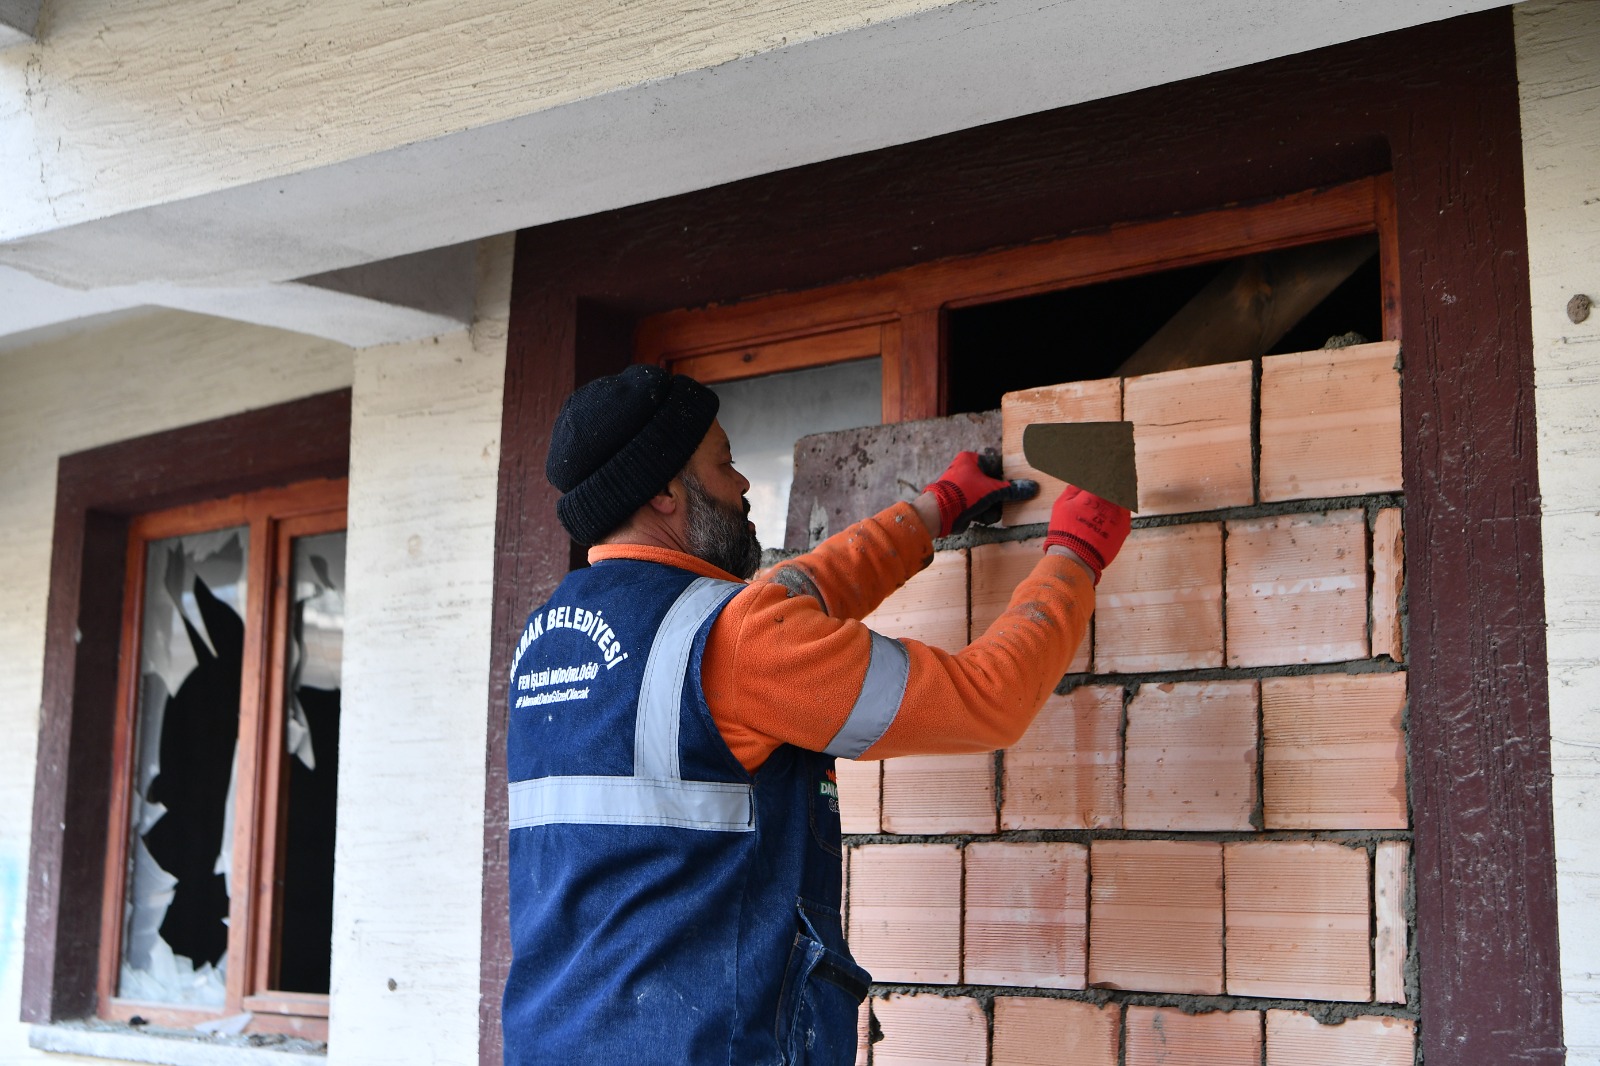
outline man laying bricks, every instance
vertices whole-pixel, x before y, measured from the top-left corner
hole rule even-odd
[[[547,465],[563,527],[589,550],[590,567],[572,573],[530,618],[516,649],[509,700],[510,916],[514,955],[502,1006],[507,1063],[833,1064],[854,1062],[858,1008],[871,978],[852,959],[841,930],[841,842],[833,760],[993,750],[1016,742],[1059,681],[1087,628],[1099,574],[1118,552],[1130,528],[1127,510],[1069,486],[1054,504],[1043,556],[1001,617],[959,655],[874,633],[859,621],[931,561],[934,536],[950,535],[1002,500],[1028,498],[1036,485],[988,478],[968,451],[914,502],[897,504],[753,581],[760,551],[713,393],[689,378],[638,365],[578,389],[556,418]]]

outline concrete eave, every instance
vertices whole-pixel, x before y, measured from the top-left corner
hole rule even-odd
[[[1351,0],[1319,6],[1313,19],[1299,0],[1076,0],[1067,4],[1040,0],[972,0],[542,110],[519,117],[342,162],[58,227],[13,234],[0,244],[0,262],[18,274],[0,274],[0,294],[34,279],[27,301],[6,300],[0,310],[0,335],[128,303],[258,309],[251,319],[330,336],[341,315],[319,285],[284,287],[294,280],[717,185],[747,177],[1154,86],[1505,4],[1503,0]],[[457,314],[419,307],[405,296],[368,298],[363,326],[346,328],[341,338],[361,346],[460,324]],[[348,299],[369,295],[346,286]]]

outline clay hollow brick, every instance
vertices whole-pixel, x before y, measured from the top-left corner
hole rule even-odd
[[[1263,1044],[1262,1015],[1258,1011],[1242,1010],[1189,1014],[1175,1008],[1129,1006],[1125,1026],[1126,1066],[1259,1066]]]
[[[1414,1063],[1415,1027],[1411,1020],[1388,1017],[1361,1017],[1349,1019],[1338,1025],[1323,1025],[1308,1013],[1283,1010],[1266,1011],[1266,1066],[1410,1066]]]
[[[1398,342],[1390,341],[1333,350],[1264,357],[1262,362],[1260,491],[1263,501],[1339,497],[1401,490],[1400,376],[1396,366]]]
[[[1368,655],[1366,529],[1363,511],[1343,510],[1320,514],[1231,521],[1225,525],[1227,664],[1236,667],[1342,661],[1363,658]]]
[[[1124,382],[1123,417],[1134,423],[1139,512],[1146,515],[1193,512],[1248,505],[1254,502],[1251,444],[1252,366],[1249,362],[1233,362],[1133,377]]]
[[[840,758],[835,764],[840,802],[841,831],[848,834],[868,834],[881,832],[881,778],[883,763],[878,761],[859,762]]]
[[[1116,421],[1122,419],[1122,382],[1119,377],[1033,388],[1004,394],[1001,401],[1003,467],[1008,478],[1031,477],[1040,483],[1040,492],[1033,500],[1006,504],[1002,519],[1007,526],[1046,522],[1064,483],[1035,470],[1025,462],[1022,444],[1024,428],[1030,423]]]
[[[1404,587],[1404,547],[1402,513],[1398,508],[1382,508],[1377,513],[1373,530],[1371,628],[1372,656],[1387,656],[1397,662],[1403,662],[1403,614],[1401,603]]]
[[[930,565],[889,596],[863,622],[872,629],[887,636],[914,639],[950,652],[958,652],[968,643],[967,552],[958,550],[936,552]]]
[[[988,1066],[988,1024],[980,1002],[969,997],[947,997],[925,994],[892,994],[873,1001],[873,1009],[882,1031],[882,1039],[873,1046],[872,1059],[875,1066],[930,1066],[934,1064],[965,1064],[969,1066]]]
[[[1221,844],[1197,841],[1102,841],[1091,844],[1090,985],[1098,987],[1205,995],[1223,992],[1223,905]]]
[[[1233,995],[1363,1002],[1371,997],[1369,935],[1371,926],[1367,851],[1334,843],[1304,841],[1231,843],[1224,845],[1226,881],[1227,990]]]
[[[1085,987],[1087,947],[1087,846],[1073,843],[1009,843],[987,842],[969,844],[964,851],[966,867],[963,980],[969,984],[1078,989]]]
[[[1123,823],[1126,828],[1170,831],[1251,830],[1256,801],[1258,683],[1252,680],[1144,684],[1128,705],[1124,765]]]
[[[972,833],[991,834],[997,829],[994,752],[967,754],[910,756],[886,760],[883,765],[882,802],[882,827],[885,832],[903,834]]]
[[[1119,1009],[1111,1003],[1103,1006],[1070,1000],[999,996],[994,999],[993,1058],[994,1066],[1118,1066]]]
[[[1110,686],[1084,686],[1064,695],[1052,695],[1017,744],[1002,753],[1002,800],[999,825],[1005,830],[1117,828],[1121,826],[1120,728],[1124,690]]]
[[[1017,585],[1029,575],[1043,555],[1043,538],[990,544],[974,548],[971,552],[971,632],[974,638],[982,635],[1005,610]],[[1089,670],[1092,639],[1087,632],[1064,673],[1081,673]]]
[[[1105,572],[1096,593],[1094,666],[1098,673],[1122,673],[1209,668],[1223,666],[1222,595],[1222,526],[1216,523],[1134,529],[1115,562]]]
[[[903,844],[895,845],[864,845],[851,849],[849,859],[848,938],[853,954],[877,981],[952,984],[959,979],[962,859],[956,846],[944,844]]]
[[[1409,864],[1410,845],[1402,841],[1384,841],[1376,844],[1374,860],[1374,961],[1375,997],[1378,1002],[1403,1004],[1406,1000],[1404,967],[1408,951],[1408,934],[1405,911],[1405,898]]]
[[[1264,826],[1269,829],[1405,829],[1408,823],[1405,770],[1406,756],[1402,717],[1406,701],[1407,679],[1404,673],[1382,674],[1330,674],[1265,679],[1262,683]]]

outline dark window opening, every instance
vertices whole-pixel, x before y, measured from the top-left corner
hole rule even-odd
[[[334,841],[341,690],[304,686],[297,690],[298,701],[307,715],[308,734],[320,763],[311,768],[298,758],[290,760],[287,786],[286,836],[282,852],[283,899],[279,930],[279,973],[275,987],[283,991],[324,994],[330,991]]]
[[[1383,340],[1381,283],[1378,257],[1374,255],[1263,354],[1309,351],[1326,347],[1332,338],[1346,338],[1352,343]],[[1347,338],[1353,332],[1356,338]]]
[[[331,951],[334,855],[341,698],[345,532],[295,538],[292,551],[291,592],[286,659],[288,704],[285,710],[284,746],[286,755],[284,832],[279,844],[280,904],[277,935],[278,973],[274,987],[283,991],[328,994]]]
[[[130,848],[123,952],[118,991],[124,998],[220,1007],[224,1001],[233,826],[234,755],[238,734],[245,625],[247,527],[151,541],[145,553],[147,572],[140,659],[138,757],[130,821],[137,842]]]
[[[1355,238],[1149,274],[949,311],[947,321],[950,413],[994,410],[1004,393],[1038,386],[1148,372],[1196,363],[1160,364],[1181,357],[1171,342],[1174,333],[1204,338],[1205,362],[1225,362],[1278,353],[1324,348],[1330,339],[1355,334],[1346,344],[1383,339],[1382,304],[1376,236]]]

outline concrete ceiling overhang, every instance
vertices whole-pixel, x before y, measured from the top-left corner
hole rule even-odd
[[[0,242],[0,336],[134,305],[177,307],[288,328],[364,346],[442,333],[470,319],[471,257],[460,247],[482,237],[683,193],[753,176],[1171,82],[1497,6],[1506,0],[1343,0],[1315,5],[1293,0],[971,0],[811,40],[333,164],[56,227],[42,226]]]
[[[36,29],[42,0],[0,0],[0,50],[32,41]]]

